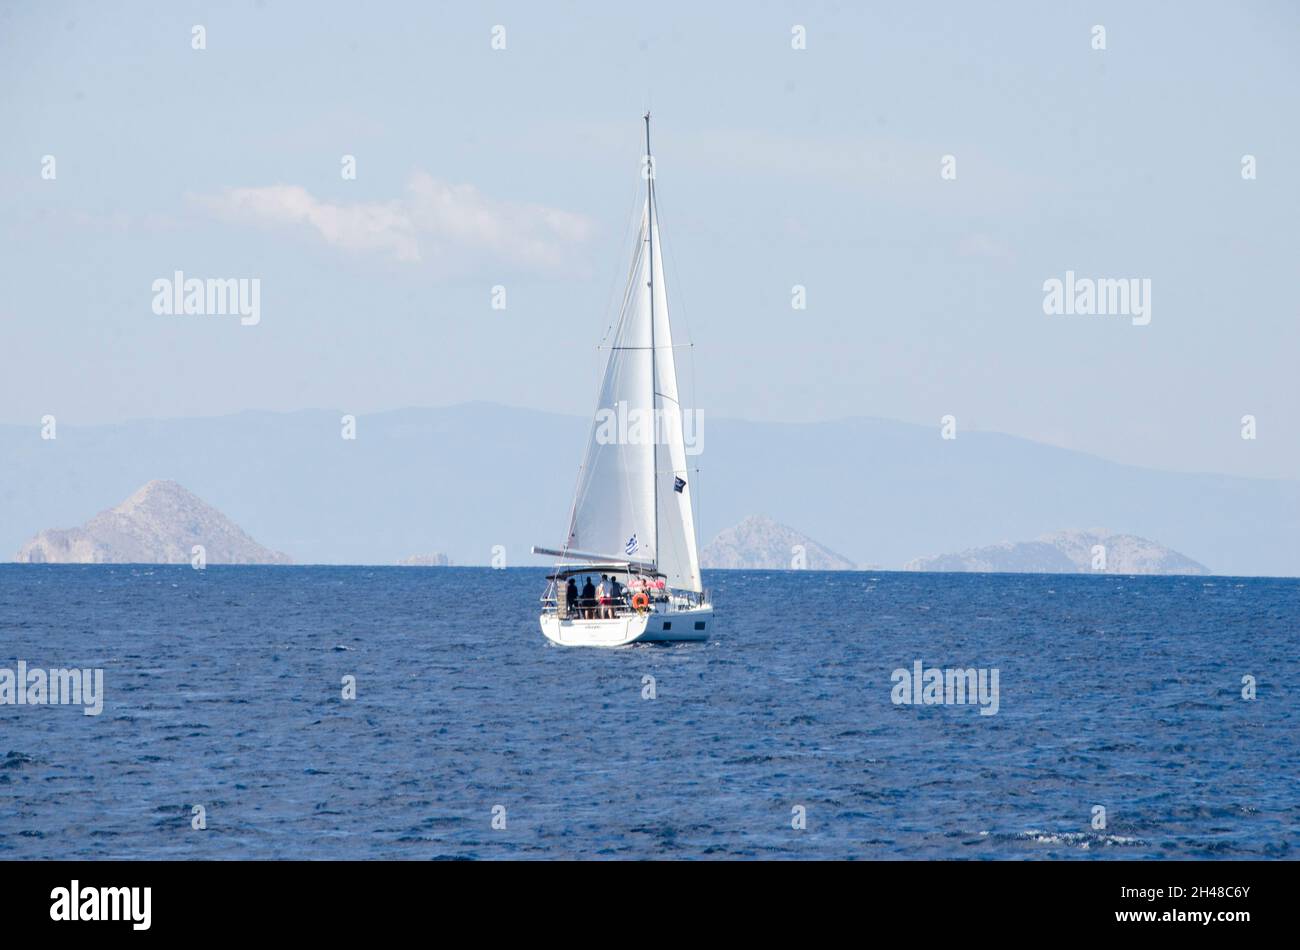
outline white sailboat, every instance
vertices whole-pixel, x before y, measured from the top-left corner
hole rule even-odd
[[[563,646],[616,646],[649,641],[704,641],[713,625],[713,610],[701,581],[691,495],[693,476],[688,470],[671,329],[661,257],[650,141],[650,114],[646,114],[646,198],[628,285],[610,343],[597,409],[573,505],[566,542],[559,548],[534,547],[532,552],[559,558],[544,596],[540,624],[548,640]],[[605,602],[596,602],[586,581],[595,586],[604,579]]]

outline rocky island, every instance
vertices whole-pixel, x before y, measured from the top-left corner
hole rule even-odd
[[[1114,533],[1101,528],[1087,531],[1062,531],[1025,542],[1004,542],[954,553],[920,557],[908,562],[903,569],[911,571],[967,572],[1082,573],[1176,575],[1209,575],[1209,568],[1179,553],[1152,541],[1132,535]],[[1094,566],[1098,561],[1098,547],[1104,550],[1104,566]]]
[[[445,554],[436,552],[431,554],[414,555],[403,559],[398,562],[398,566],[411,567],[443,567],[452,566],[452,560]]]
[[[194,545],[202,545],[207,564],[291,564],[289,556],[260,545],[229,519],[174,481],[157,480],[149,482],[120,504],[95,516],[79,528],[43,530],[23,545],[14,560],[25,563],[94,563],[117,564],[137,563],[170,564],[192,563]]]
[[[739,524],[722,532],[703,549],[700,558],[702,568],[714,569],[787,570],[796,569],[819,570],[857,570],[855,563],[790,527],[780,524],[765,516],[754,515],[746,518]]]

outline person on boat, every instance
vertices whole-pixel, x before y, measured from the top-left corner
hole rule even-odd
[[[567,581],[565,592],[565,598],[566,616],[571,618],[578,615],[578,590],[575,578],[571,575]]]
[[[597,588],[596,595],[599,606],[598,616],[602,619],[608,619],[612,617],[611,600],[609,594],[609,580],[608,576],[602,574],[600,583]]]
[[[609,583],[609,595],[611,607],[610,616],[612,617],[616,616],[619,610],[623,605],[623,601],[625,594],[625,589],[619,582],[615,576],[611,575]]]
[[[586,619],[592,619],[594,615],[594,608],[596,595],[594,587],[589,576],[584,578],[585,582],[581,592],[580,602],[581,612],[582,616]]]

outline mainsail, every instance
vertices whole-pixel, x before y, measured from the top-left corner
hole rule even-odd
[[[655,362],[651,342],[649,259],[645,238],[638,242],[635,261],[618,323],[607,341],[610,350],[579,482],[566,548],[653,561],[655,545],[654,441],[644,433],[645,417],[653,412],[652,366]]]
[[[610,351],[577,492],[566,548],[652,563],[674,589],[697,592],[702,591],[691,502],[692,475],[688,472],[684,435],[684,412],[680,405],[656,211],[651,176],[630,278],[618,322],[608,341]]]

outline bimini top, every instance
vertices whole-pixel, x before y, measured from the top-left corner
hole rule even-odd
[[[665,578],[666,576],[663,572],[645,569],[635,562],[611,562],[607,563],[561,564],[556,565],[553,573],[547,576],[548,581],[563,580],[572,576],[615,573],[626,573],[644,577]]]

